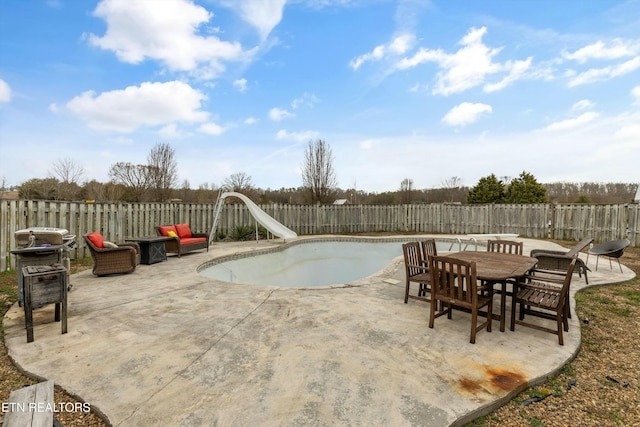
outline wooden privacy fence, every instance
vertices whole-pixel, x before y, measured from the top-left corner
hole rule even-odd
[[[300,235],[378,232],[408,232],[441,234],[512,233],[531,238],[549,238],[576,241],[591,235],[597,242],[625,238],[629,238],[634,246],[640,246],[640,205],[560,205],[538,204],[508,205],[501,204],[485,205],[414,204],[396,205],[297,205],[269,204],[260,206],[265,212]],[[110,241],[120,242],[127,238],[155,235],[155,225],[179,223],[188,223],[194,232],[208,232],[213,223],[215,204],[169,203],[99,203],[40,201],[0,201],[0,271],[15,268],[15,257],[10,255],[10,250],[15,248],[14,231],[31,227],[50,227],[63,228],[76,235],[78,244],[71,257],[84,257],[89,255],[82,238],[85,233],[98,230]],[[244,204],[228,204],[223,207],[217,229],[225,234],[238,225],[254,225],[255,221]]]

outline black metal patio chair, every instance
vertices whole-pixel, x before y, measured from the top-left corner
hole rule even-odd
[[[617,259],[620,269],[622,274],[622,268],[619,259],[623,254],[625,249],[630,245],[630,241],[625,239],[620,240],[615,240],[599,244],[592,247],[588,252],[587,259],[587,263],[589,255],[594,255],[597,257],[596,262],[596,272],[597,270],[599,257],[604,256],[608,257],[610,262],[610,267],[612,270],[612,266],[611,259],[613,258]]]

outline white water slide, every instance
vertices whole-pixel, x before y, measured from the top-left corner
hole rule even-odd
[[[246,196],[237,192],[225,192],[220,195],[218,202],[218,206],[216,210],[216,217],[214,220],[214,226],[212,230],[212,236],[215,231],[219,214],[221,209],[223,200],[227,197],[235,197],[243,201],[256,221],[266,228],[270,232],[275,235],[284,239],[291,239],[297,237],[297,233],[293,231],[277,221],[265,212],[262,209]]]

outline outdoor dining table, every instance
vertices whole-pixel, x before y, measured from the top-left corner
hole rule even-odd
[[[491,284],[501,284],[500,332],[505,332],[505,322],[506,284],[508,279],[517,279],[525,275],[537,264],[538,260],[535,258],[519,255],[495,252],[479,251],[463,251],[449,254],[447,256],[463,261],[476,263],[476,273],[478,279]]]

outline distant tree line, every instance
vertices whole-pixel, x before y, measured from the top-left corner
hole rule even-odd
[[[146,164],[134,164],[126,162],[117,162],[109,167],[110,180],[105,183],[94,180],[84,181],[84,170],[71,159],[65,158],[54,162],[48,178],[35,178],[24,182],[16,187],[21,199],[57,200],[92,200],[98,202],[136,202],[179,201],[194,203],[205,203],[216,202],[219,191],[235,191],[243,193],[258,203],[305,204],[331,204],[337,199],[346,199],[349,203],[386,205],[395,204],[426,203],[484,204],[493,203],[608,203],[615,204],[632,202],[638,184],[616,183],[561,183],[540,184],[532,173],[524,171],[517,177],[497,177],[494,173],[482,178],[472,187],[465,186],[460,178],[454,176],[443,180],[439,187],[427,189],[415,189],[411,178],[402,179],[397,190],[377,193],[350,188],[342,189],[337,186],[336,173],[333,166],[334,159],[331,148],[325,141],[319,139],[308,143],[301,168],[302,185],[297,187],[274,189],[263,189],[255,186],[250,175],[244,172],[235,172],[218,185],[214,183],[203,183],[194,190],[186,179],[178,185],[177,168],[174,149],[168,144],[160,143],[153,147],[148,155]],[[7,191],[3,179],[0,197]]]

